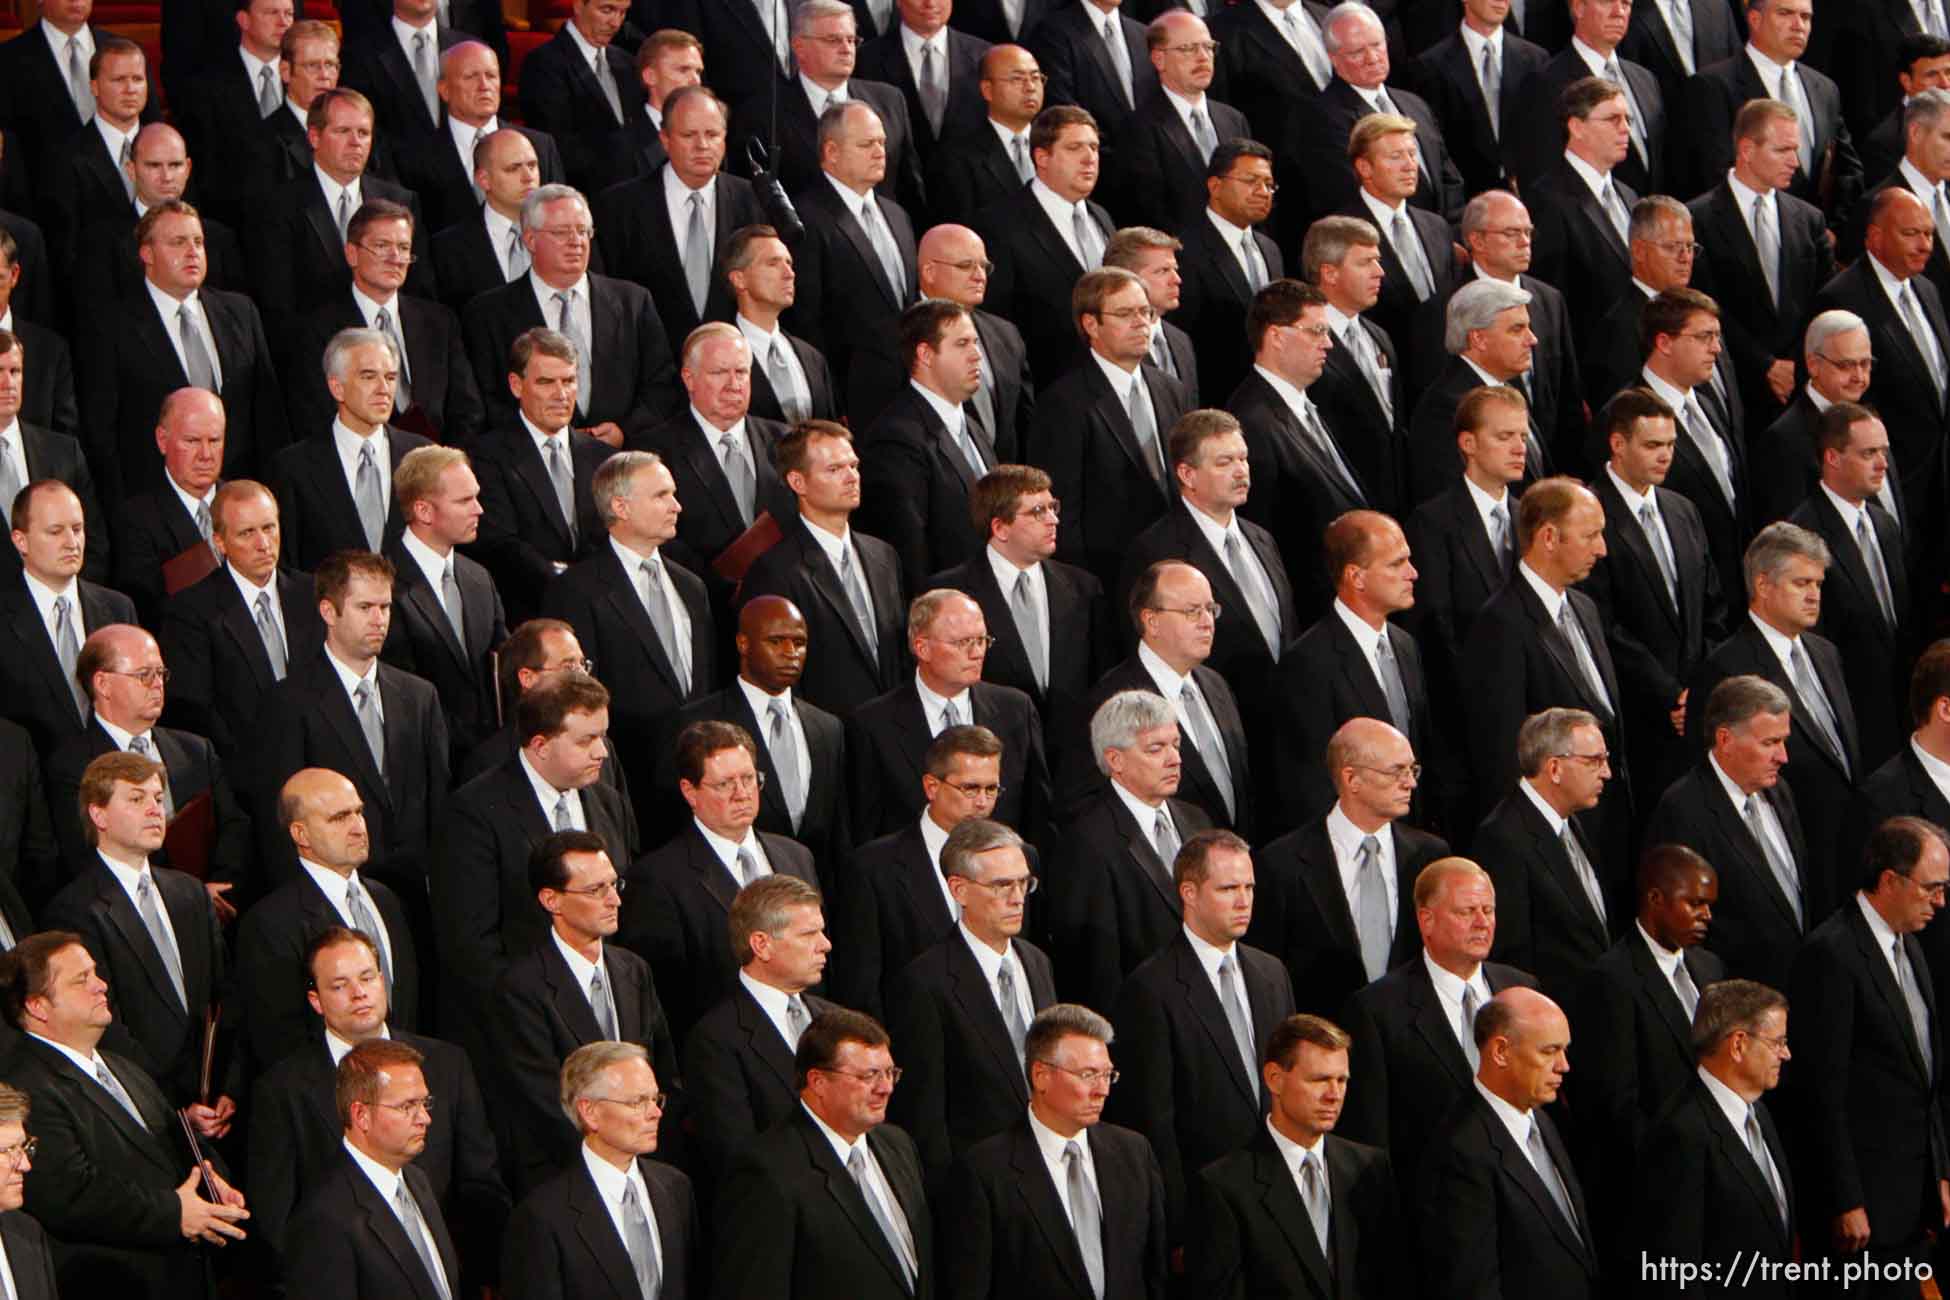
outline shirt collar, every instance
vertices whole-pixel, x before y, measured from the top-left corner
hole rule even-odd
[[[1682,411],[1691,395],[1690,390],[1681,390],[1652,370],[1648,365],[1641,370],[1641,376],[1656,395],[1677,413]]]
[[[763,363],[757,359],[762,355],[768,357],[773,341],[782,335],[777,323],[769,330],[748,319],[740,313],[735,316],[735,323],[750,345],[754,356],[754,368]]]
[[[342,193],[351,195],[351,208],[356,211],[363,201],[362,178],[355,178],[350,184],[342,186],[314,161],[312,170],[323,191],[328,211],[335,213]]]
[[[445,557],[438,554],[409,527],[402,531],[401,538],[402,547],[416,562],[436,593],[440,591],[446,573],[455,560],[455,554],[451,549]]]
[[[958,440],[961,436],[964,419],[963,409],[959,406],[949,402],[938,393],[910,377],[910,387],[919,394],[945,425],[950,435]]]
[[[391,313],[393,327],[402,333],[397,304],[399,299],[397,294],[390,300],[383,303],[370,297],[355,283],[351,290],[356,306],[368,323],[374,322],[382,309]]]
[[[332,426],[332,436],[340,459],[356,463],[364,447],[369,444],[373,447],[374,453],[382,478],[388,475],[390,468],[390,452],[386,425],[380,425],[370,435],[358,435],[335,416]]]
[[[1920,196],[1926,196],[1926,207],[1931,206],[1927,199],[1936,197],[1941,188],[1940,183],[1931,181],[1916,168],[1906,155],[1899,163],[1899,170],[1908,183],[1910,188]]]
[[[1747,1117],[1751,1109],[1750,1104],[1703,1066],[1698,1066],[1696,1073],[1736,1133],[1741,1134],[1744,1140]]]
[[[565,943],[552,924],[549,929],[551,941],[568,966],[579,988],[586,992],[593,976],[598,968],[596,964]]]
[[[851,1143],[847,1142],[815,1112],[801,1101],[802,1108],[830,1144],[842,1167],[846,1167],[853,1151],[857,1149],[862,1151],[870,1161],[874,1158],[866,1143],[864,1133]]]
[[[1199,964],[1210,979],[1217,980],[1219,968],[1223,961],[1236,952],[1236,944],[1220,948],[1208,942],[1194,932],[1189,925],[1181,924],[1181,931]]]
[[[764,862],[762,847],[757,840],[755,829],[748,828],[742,840],[733,842],[707,827],[699,820],[694,817],[693,824],[722,862],[729,868],[729,864],[735,862],[740,849],[749,849],[756,858]]]
[[[1163,801],[1155,808],[1146,805],[1121,783],[1113,779],[1109,783],[1110,788],[1130,813],[1149,843],[1151,839],[1158,814],[1163,811],[1169,816],[1169,800]]]
[[[761,726],[765,725],[771,705],[776,700],[784,703],[790,718],[795,713],[791,688],[784,689],[776,696],[767,693],[740,674],[735,679],[755,717]]]
[[[1924,769],[1926,775],[1950,798],[1950,765],[1927,751],[1912,735],[1909,744],[1912,751]]]
[[[1379,640],[1386,632],[1386,625],[1381,629],[1376,629],[1352,610],[1337,595],[1332,606],[1334,612],[1356,641],[1365,658],[1372,662],[1378,653]]]
[[[468,124],[448,113],[446,120],[448,132],[457,150],[461,151],[469,160],[467,170],[470,182],[472,178],[471,158],[477,133],[493,134],[501,128],[497,115],[491,115],[487,121],[479,127]]]
[[[1206,97],[1203,93],[1195,100],[1182,95],[1161,84],[1159,88],[1173,106],[1182,120],[1189,126],[1189,116],[1193,111],[1205,109]]]
[[[194,521],[198,505],[207,508],[212,508],[217,488],[214,484],[201,498],[190,496],[172,476],[165,472],[165,482]],[[4,436],[9,430],[0,427],[0,436]]]
[[[986,119],[1003,146],[1005,153],[1009,153],[1013,164],[1013,144],[1015,140],[1022,139],[1026,149],[1028,142],[1028,131],[1026,127],[1021,133],[1012,131],[1008,127],[991,116]]]
[[[1168,664],[1145,642],[1140,640],[1137,650],[1139,662],[1167,700],[1176,700],[1190,674],[1181,675]]]
[[[1656,492],[1655,487],[1649,486],[1642,492],[1634,488],[1618,475],[1614,466],[1608,461],[1605,471],[1615,489],[1636,517],[1646,502],[1650,501],[1657,509]]]
[[[1012,940],[1005,940],[1005,952],[1000,953],[972,934],[963,922],[958,922],[956,928],[964,941],[971,951],[988,984],[993,987],[997,980],[1002,960],[1015,958]],[[1022,964],[1017,960],[1018,967]]]
[[[1530,1135],[1536,1119],[1532,1113],[1518,1109],[1483,1085],[1479,1077],[1471,1081],[1477,1092],[1487,1103],[1521,1148],[1527,1153]]]
[[[1750,609],[1749,614],[1750,619],[1763,636],[1781,664],[1785,667],[1798,642],[1798,637],[1791,638],[1767,623]]]
[[[600,52],[572,22],[564,24],[564,28],[579,51],[584,65],[591,65]]]
[[[281,614],[281,603],[278,596],[275,572],[265,585],[260,587],[253,583],[232,565],[226,563],[223,567],[231,576],[248,608],[255,613],[257,599],[260,595],[267,594],[271,597],[271,606],[275,614]]]
[[[111,739],[119,750],[127,752],[136,733],[131,733],[102,717],[98,712],[93,715],[94,720]],[[142,735],[150,738],[152,749],[154,745],[152,731],[145,731]]]
[[[1511,494],[1506,486],[1500,498],[1493,498],[1465,474],[1462,480],[1468,493],[1475,504],[1478,512],[1487,525],[1491,512],[1500,505],[1505,508],[1506,514],[1510,514]]]
[[[1487,37],[1476,31],[1466,22],[1459,24],[1460,34],[1470,58],[1471,67],[1480,71],[1485,46],[1494,50],[1499,63],[1503,55],[1501,50],[1503,29],[1500,25]]]
[[[1303,1161],[1310,1156],[1315,1160],[1317,1169],[1324,1180],[1326,1175],[1324,1133],[1310,1148],[1300,1145],[1280,1132],[1269,1117],[1265,1122],[1267,1131],[1289,1172],[1296,1181],[1300,1178]]]
[[[903,22],[897,25],[902,46],[909,62],[918,62],[925,47],[932,47],[938,56],[945,58],[948,44],[948,29],[945,25],[931,37],[923,38]]]
[[[999,588],[1005,597],[1012,595],[1019,573],[1029,573],[1032,590],[1043,583],[1042,564],[1038,562],[1022,569],[995,548],[992,542],[984,548],[984,553]]]
[[[1683,952],[1666,948],[1655,939],[1644,927],[1642,922],[1635,920],[1634,928],[1649,952],[1656,965],[1669,982],[1672,979],[1676,968],[1683,962]]]
[[[1115,363],[1106,359],[1093,348],[1088,353],[1109,382],[1120,402],[1128,406],[1133,385],[1141,381],[1141,367],[1128,372]]]
[[[1608,60],[1617,59],[1616,50],[1609,56],[1602,54],[1576,36],[1572,36],[1571,47],[1586,66],[1592,76],[1603,76],[1604,68]]]
[[[343,908],[346,902],[350,884],[357,876],[356,870],[349,876],[342,876],[334,871],[300,855],[298,859],[301,868],[317,887],[336,908]]]
[[[363,676],[356,674],[334,655],[327,646],[325,653],[326,657],[350,696],[361,682],[377,682],[377,670],[379,662],[376,657],[366,670]]]
[[[551,437],[562,437],[565,442],[564,448],[565,453],[571,449],[566,445],[573,427],[566,426],[552,434],[545,433],[528,418],[525,412],[518,411],[518,416],[522,425],[534,443],[538,454],[545,454],[545,445]]]
[[[608,1205],[622,1205],[626,1188],[635,1187],[639,1205],[647,1217],[651,1213],[648,1191],[636,1161],[632,1159],[626,1169],[620,1169],[595,1153],[585,1141],[580,1148],[582,1161],[596,1188],[599,1196]]]
[[[1311,399],[1306,396],[1305,391],[1281,376],[1255,362],[1254,370],[1279,395],[1289,408],[1297,416],[1303,411],[1312,407]]]
[[[527,278],[546,319],[559,312],[554,303],[554,295],[559,292],[571,295],[572,309],[592,310],[587,273],[580,277],[573,285],[560,288],[548,284],[531,265]]]
[[[60,1053],[91,1079],[98,1078],[98,1070],[107,1064],[98,1051],[86,1055],[66,1044],[30,1032],[28,1035]]]
[[[1764,193],[1753,189],[1737,178],[1735,170],[1729,169],[1726,175],[1726,181],[1744,222],[1751,223],[1753,205],[1757,199],[1765,200],[1770,207],[1776,206],[1775,191],[1769,190]]]
[[[1871,253],[1865,251],[1864,256],[1891,303],[1895,303],[1908,283],[1908,277],[1899,277],[1879,259]]]
[[[1855,900],[1874,937],[1876,946],[1886,959],[1898,936],[1869,900],[1864,892],[1857,890],[1855,894]]]
[[[1204,213],[1212,225],[1219,233],[1229,249],[1238,249],[1242,238],[1247,232],[1247,228],[1236,225],[1208,205]]]
[[[663,191],[669,203],[680,208],[686,205],[694,194],[701,199],[704,210],[703,214],[707,223],[714,221],[716,192],[715,177],[696,190],[689,187],[667,161],[658,169],[661,175]]]
[[[187,306],[195,310],[199,307],[199,296],[196,290],[189,291],[180,300],[164,290],[145,275],[143,283],[160,316],[166,324],[174,321],[180,308]]]
[[[809,102],[815,108],[815,115],[822,111],[830,96],[837,96],[841,102],[851,101],[850,88],[850,81],[831,91],[819,85],[800,71],[798,80]]]
[[[1847,532],[1852,538],[1858,526],[1858,518],[1866,508],[1866,505],[1855,505],[1838,496],[1825,481],[1818,481],[1818,489],[1841,516]]]
[[[925,806],[919,816],[919,830],[929,857],[931,867],[937,876],[940,874],[940,856],[949,834],[937,824]]]
[[[390,1211],[403,1183],[403,1175],[382,1166],[360,1151],[347,1139],[342,1139],[343,1148],[376,1189]]]
[[[1070,1141],[1076,1141],[1083,1150],[1085,1160],[1089,1160],[1088,1127],[1081,1129],[1074,1138],[1065,1138],[1051,1129],[1038,1118],[1032,1107],[1027,1114],[1033,1138],[1046,1165],[1062,1169],[1067,1146]]]
[[[1426,971],[1439,995],[1447,1002],[1460,1006],[1463,1000],[1465,989],[1473,986],[1481,996],[1481,1000],[1486,1002],[1490,996],[1480,963],[1467,981],[1444,968],[1424,949],[1421,955]]]
[[[1567,149],[1564,154],[1565,160],[1580,178],[1594,197],[1600,196],[1610,178],[1610,172],[1599,172],[1588,162],[1571,150]]]
[[[1324,826],[1338,863],[1353,864],[1357,860],[1362,842],[1370,834],[1353,823],[1347,816],[1341,804],[1338,800],[1324,817]],[[1392,834],[1387,826],[1373,833],[1384,859],[1392,855]],[[1344,878],[1350,873],[1344,865],[1341,873]]]
[[[925,717],[930,720],[937,718],[950,702],[956,703],[972,718],[972,701],[970,688],[964,688],[952,697],[941,696],[926,685],[917,669],[913,680]]]
[[[1216,554],[1223,558],[1227,555],[1229,542],[1237,536],[1244,546],[1244,539],[1238,525],[1238,517],[1236,513],[1223,525],[1185,499],[1181,498],[1182,506]]]
[[[1708,762],[1723,791],[1738,812],[1744,813],[1747,801],[1751,796],[1732,780],[1718,762],[1717,757],[1709,753]]]
[[[1395,217],[1406,211],[1406,200],[1391,206],[1385,203],[1363,186],[1358,191],[1362,202],[1374,219],[1386,239]]]
[[[1750,41],[1745,48],[1746,54],[1760,75],[1764,86],[1770,96],[1777,91],[1780,78],[1783,73],[1794,69],[1794,63],[1780,64],[1765,55]]]
[[[325,1043],[335,1067],[342,1062],[344,1057],[350,1053],[357,1045],[346,1041],[330,1029],[325,1028]],[[390,1034],[387,1026],[383,1023],[378,1027],[375,1037],[379,1039],[390,1039]]]
[[[1568,599],[1568,594],[1554,589],[1539,576],[1528,564],[1527,560],[1519,559],[1518,572],[1529,585],[1543,603],[1549,617],[1554,624],[1560,616],[1562,604]]]
[[[1546,821],[1554,838],[1561,835],[1569,820],[1554,809],[1543,797],[1529,778],[1519,778],[1519,788]]]

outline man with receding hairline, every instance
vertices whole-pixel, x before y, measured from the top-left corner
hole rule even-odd
[[[560,183],[559,175],[544,181],[537,148],[524,131],[505,126],[473,144],[465,176],[482,199],[461,218],[437,231],[429,246],[442,301],[457,314],[479,293],[525,276],[533,262],[520,233],[521,202],[542,183]]]
[[[982,56],[975,85],[987,108],[983,116],[946,135],[929,153],[926,176],[931,210],[941,221],[966,222],[985,207],[1014,193],[1034,175],[1028,139],[1031,124],[1044,105],[1046,80],[1034,56],[1020,45],[1004,43],[1016,39],[1012,33],[981,30],[978,16],[985,5],[1000,19],[998,0],[963,0],[952,12],[955,27],[962,32],[999,41]],[[1023,0],[1023,31],[1031,26],[1037,11],[1049,0]]]
[[[402,184],[420,196],[423,217],[436,235],[477,215],[485,194],[474,178],[476,147],[504,128],[524,136],[534,152],[541,182],[554,184],[565,179],[560,153],[553,138],[542,130],[505,123],[501,116],[503,106],[501,62],[495,51],[478,40],[464,40],[448,46],[440,56],[435,90],[443,108],[436,131],[415,141],[402,141],[397,160]],[[442,294],[454,293],[443,281]],[[436,279],[441,279],[436,252]]]
[[[93,306],[104,308],[140,289],[143,273],[133,232],[136,224],[147,210],[165,201],[184,197],[193,168],[183,137],[174,126],[159,122],[143,126],[133,137],[131,156],[118,172],[128,176],[134,193],[112,210],[93,214],[73,235],[72,270],[72,299],[78,308]],[[242,292],[247,277],[241,243],[232,225],[212,218],[206,210],[203,223],[208,263],[206,282],[212,288]],[[196,184],[203,203],[219,185],[200,174]],[[240,169],[211,167],[207,171],[222,172]]]
[[[1021,460],[1035,401],[1035,388],[1022,334],[1014,324],[1000,316],[982,309],[993,264],[987,260],[986,244],[973,230],[961,225],[937,225],[923,234],[917,246],[918,283],[921,297],[953,301],[967,309],[975,325],[982,366],[977,392],[969,401],[990,434],[997,460]]]

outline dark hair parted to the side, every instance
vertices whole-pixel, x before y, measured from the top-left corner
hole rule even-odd
[[[569,715],[575,713],[593,713],[608,709],[610,702],[610,691],[593,677],[579,670],[569,670],[552,680],[542,682],[522,694],[516,703],[515,716],[518,743],[524,748],[535,736],[550,739],[562,733]]]
[[[1866,892],[1874,892],[1884,871],[1890,871],[1908,880],[1919,865],[1930,841],[1934,840],[1950,850],[1950,837],[1943,828],[1924,818],[1912,816],[1897,816],[1883,821],[1872,830],[1865,844],[1858,887]]]
[[[603,837],[593,831],[555,831],[536,843],[530,854],[528,862],[528,879],[530,892],[538,894],[543,889],[560,891],[566,888],[571,877],[566,859],[572,853],[607,853],[608,846]]]
[[[357,1045],[341,1059],[336,1076],[335,1097],[338,1117],[342,1129],[351,1128],[351,1107],[355,1104],[370,1106],[376,1104],[385,1084],[388,1074],[408,1067],[421,1068],[424,1060],[422,1053],[406,1043],[391,1039],[373,1039]]]
[[[1285,1069],[1293,1069],[1301,1044],[1309,1044],[1325,1051],[1348,1051],[1351,1044],[1351,1036],[1335,1023],[1315,1015],[1299,1013],[1287,1017],[1272,1030],[1262,1047],[1261,1064],[1273,1064]]]
[[[814,1017],[802,1033],[795,1053],[794,1068],[795,1087],[804,1090],[809,1072],[831,1070],[836,1064],[840,1050],[846,1042],[856,1042],[868,1048],[890,1046],[889,1036],[879,1022],[864,1013],[843,1008],[833,1008]]]
[[[713,720],[703,720],[687,725],[676,739],[675,767],[679,778],[694,785],[701,781],[705,764],[712,755],[733,748],[743,748],[750,754],[755,765],[759,762],[755,741],[745,729],[735,724]]]
[[[50,964],[53,956],[70,947],[86,947],[83,938],[75,932],[63,930],[47,930],[25,937],[15,947],[0,955],[0,1006],[10,1023],[24,1030],[25,1002],[33,997],[46,995],[50,984]]]

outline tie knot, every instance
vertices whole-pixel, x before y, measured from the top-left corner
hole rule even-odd
[[[255,602],[255,608],[259,614],[267,616],[271,614],[271,600],[268,592],[259,592]]]
[[[1365,835],[1360,843],[1359,850],[1362,857],[1372,860],[1378,857],[1379,849],[1379,842],[1377,837],[1373,835]]]
[[[773,698],[768,707],[768,712],[772,718],[782,723],[787,721],[787,709],[783,699]]]
[[[69,606],[69,601],[66,596],[56,597],[53,603],[53,610],[57,618],[65,617]]]
[[[1065,1162],[1080,1162],[1083,1154],[1080,1143],[1074,1139],[1070,1139],[1065,1143],[1064,1154]]]

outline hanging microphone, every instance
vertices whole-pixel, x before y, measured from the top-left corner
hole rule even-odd
[[[752,185],[770,223],[777,229],[782,240],[789,244],[796,243],[805,233],[804,225],[774,172],[768,169],[769,155],[764,142],[754,136],[747,141],[747,153],[752,171]]]

